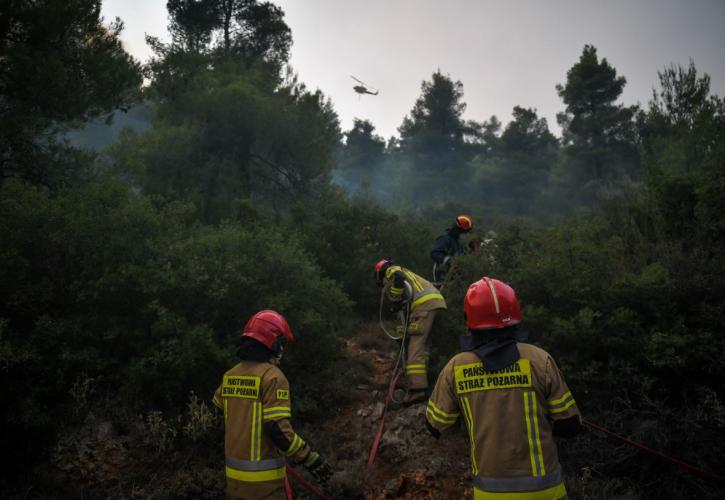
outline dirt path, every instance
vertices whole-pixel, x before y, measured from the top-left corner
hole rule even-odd
[[[394,498],[421,499],[454,499],[471,498],[469,472],[468,441],[462,428],[457,427],[436,440],[425,429],[425,403],[406,408],[390,404],[385,419],[385,431],[378,452],[375,465],[367,467],[367,458],[379,425],[386,393],[397,352],[397,344],[386,338],[377,325],[371,324],[362,329],[359,335],[346,341],[351,362],[363,364],[368,375],[367,382],[357,385],[351,403],[340,409],[338,416],[326,422],[315,431],[338,437],[335,446],[337,472],[329,486],[329,493],[338,498],[364,498],[368,500]]]

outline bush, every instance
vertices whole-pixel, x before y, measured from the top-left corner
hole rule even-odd
[[[0,229],[5,236],[0,244],[0,267],[3,286],[0,298],[0,359],[4,366],[3,449],[28,450],[26,459],[35,459],[61,425],[71,423],[80,392],[79,380],[94,379],[93,398],[117,401],[124,406],[149,411],[183,412],[189,390],[209,398],[226,370],[235,363],[234,350],[243,325],[251,314],[263,308],[274,308],[286,316],[300,341],[291,347],[287,372],[299,393],[327,398],[327,387],[320,388],[309,367],[309,359],[341,359],[337,334],[350,306],[337,283],[325,277],[296,237],[269,224],[245,227],[230,223],[215,228],[191,224],[191,207],[137,194],[123,183],[107,182],[62,192],[54,197],[23,184],[6,182],[0,194]]]
[[[369,315],[377,311],[380,293],[373,280],[374,264],[383,258],[389,258],[425,277],[430,277],[432,264],[429,253],[433,237],[426,224],[418,219],[404,219],[378,206],[352,202],[331,193],[321,204],[293,209],[292,227],[300,233],[307,249],[327,275],[342,284],[344,290],[356,304],[358,311]]]
[[[444,289],[451,310],[440,318],[439,327],[448,335],[465,333],[465,325],[460,313],[467,285],[485,275],[507,282],[516,290],[523,307],[523,329],[530,332],[531,341],[553,353],[586,418],[703,467],[717,470],[718,451],[706,443],[723,442],[722,401],[725,385],[716,374],[723,366],[712,362],[714,354],[725,350],[721,326],[725,320],[721,306],[724,295],[713,281],[721,266],[695,248],[689,251],[672,240],[653,238],[648,229],[654,224],[646,206],[634,199],[617,207],[606,207],[590,217],[570,220],[558,226],[534,230],[520,226],[500,229],[497,238],[478,254],[459,257]],[[601,469],[606,477],[630,478],[614,488],[626,492],[625,483],[642,484],[661,476],[661,465],[649,459],[641,461],[635,453],[620,461],[615,455],[622,451],[608,447],[597,438],[586,448],[575,448],[567,454],[574,471],[601,458]],[[692,491],[691,476],[672,469],[666,480],[660,480],[647,497]],[[449,345],[435,344],[434,368],[439,367],[453,354]],[[709,492],[712,485],[701,484],[702,491]],[[605,448],[594,453],[591,446]],[[703,281],[704,268],[710,278]]]

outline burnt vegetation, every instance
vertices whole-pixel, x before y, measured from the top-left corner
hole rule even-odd
[[[352,130],[342,131],[332,101],[298,81],[287,65],[292,35],[278,6],[254,0],[169,0],[171,42],[148,39],[156,56],[142,67],[120,45],[121,22],[102,23],[99,0],[10,2],[0,7],[0,328],[2,491],[3,498],[223,498],[224,486],[221,421],[207,403],[222,373],[234,362],[237,337],[248,316],[270,306],[287,316],[299,338],[284,359],[292,385],[295,417],[333,458],[337,441],[323,424],[355,399],[349,387],[366,382],[369,368],[350,352],[348,339],[359,334],[363,350],[386,348],[370,336],[379,296],[371,275],[373,262],[387,256],[426,276],[430,274],[429,247],[435,235],[461,210],[473,215],[484,243],[478,253],[461,256],[444,289],[449,307],[435,325],[431,363],[434,374],[454,352],[465,327],[460,312],[466,285],[486,274],[503,280],[518,290],[531,338],[555,355],[586,418],[722,475],[725,437],[724,373],[725,331],[725,101],[710,92],[710,80],[693,65],[665,67],[657,76],[651,101],[641,108],[617,102],[627,81],[593,46],[586,46],[556,90],[563,101],[558,138],[534,109],[514,108],[512,122],[464,120],[464,85],[438,70],[424,83],[396,138],[382,139],[371,122],[356,120]],[[717,498],[718,486],[589,434],[560,446],[571,498]],[[152,117],[147,130],[125,129],[113,144],[98,152],[72,145],[65,132],[127,110],[142,105]],[[357,476],[336,490],[348,497],[365,496],[365,484]],[[372,435],[348,436],[364,455]]]

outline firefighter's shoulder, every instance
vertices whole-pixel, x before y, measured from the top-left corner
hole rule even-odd
[[[233,366],[223,374],[226,376],[243,375],[245,372],[241,362],[239,362]]]
[[[467,365],[477,363],[481,363],[480,358],[474,353],[470,351],[462,351],[452,357],[443,369],[443,371],[454,373],[455,367],[463,365]]]
[[[400,267],[398,266],[390,266],[385,272],[385,279],[389,280],[393,278],[392,277],[396,272],[400,271]]]
[[[289,384],[288,380],[286,376],[280,368],[276,365],[272,363],[265,363],[265,365],[262,374],[262,379],[268,383],[274,383],[279,386],[288,386]]]
[[[516,344],[522,358],[530,359],[533,363],[542,364],[546,363],[547,358],[548,360],[552,356],[545,350],[539,347],[532,344],[520,342]]]

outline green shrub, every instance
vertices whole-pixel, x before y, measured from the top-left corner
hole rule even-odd
[[[71,423],[78,404],[89,404],[81,396],[78,380],[94,379],[92,397],[147,411],[183,412],[188,391],[210,398],[223,373],[235,363],[234,351],[243,326],[250,315],[263,308],[273,308],[286,315],[299,341],[290,347],[286,368],[297,392],[312,398],[328,398],[327,387],[319,385],[309,360],[341,361],[338,337],[341,321],[349,311],[349,302],[337,284],[324,276],[296,236],[268,224],[245,226],[230,223],[217,227],[193,225],[190,206],[142,196],[122,183],[108,182],[62,192],[54,197],[22,184],[6,181],[0,194],[0,229],[5,236],[0,244],[0,269],[3,286],[0,297],[0,357],[4,370],[3,449],[29,449],[28,458],[35,458],[60,426]],[[34,442],[32,446],[21,446],[15,435]],[[319,409],[315,401],[307,405],[311,414]]]
[[[292,211],[292,227],[298,231],[304,240],[304,245],[328,276],[341,283],[348,296],[356,303],[358,311],[363,312],[367,315],[377,312],[380,294],[373,278],[374,264],[383,258],[389,258],[425,277],[430,277],[432,265],[429,253],[434,237],[422,220],[403,218],[379,206],[349,201],[332,193],[324,201],[316,205],[301,206]]]

